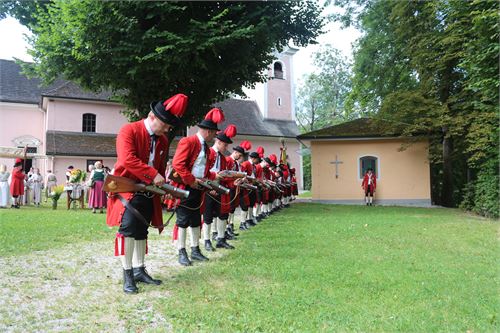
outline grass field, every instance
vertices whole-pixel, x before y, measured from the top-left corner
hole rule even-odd
[[[121,293],[121,272],[118,260],[112,257],[112,244],[115,231],[104,226],[105,216],[84,211],[51,210],[47,207],[0,210],[0,286],[3,291],[0,301],[0,331],[71,331],[280,332],[357,331],[380,332],[499,332],[500,292],[499,263],[499,223],[465,214],[457,210],[391,207],[342,206],[295,203],[292,207],[274,215],[249,231],[241,233],[233,251],[216,251],[208,263],[182,269],[176,262],[176,252],[170,241],[170,230],[161,235],[151,231],[148,269],[154,277],[163,279],[164,283],[158,287],[140,285],[140,294],[131,296]]]

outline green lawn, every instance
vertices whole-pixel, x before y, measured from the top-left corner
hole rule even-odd
[[[165,326],[177,332],[315,332],[319,331],[420,332],[494,332],[500,329],[499,227],[498,222],[464,214],[458,210],[390,207],[342,206],[294,203],[292,207],[274,215],[249,231],[242,233],[234,251],[218,251],[209,263],[196,265],[186,269],[173,265],[156,271],[155,277],[164,278],[164,284],[159,287],[142,287],[140,294],[135,296],[121,295],[119,282],[112,284],[117,296],[102,299],[94,308],[118,307],[117,316],[127,331],[165,331]],[[84,243],[96,236],[97,240],[111,239],[115,231],[104,227],[104,216],[75,211],[23,208],[19,210],[0,210],[0,258],[52,247],[51,243],[40,239],[49,239],[62,246],[77,234],[81,236],[78,241]],[[164,318],[166,324],[150,326],[148,317],[128,319],[130,315],[145,307]],[[100,326],[97,313],[71,314],[74,322],[95,316],[92,331],[111,330],[110,326]],[[151,246],[166,240],[152,233]],[[126,304],[136,299],[134,306],[125,307],[117,303]],[[78,328],[88,329],[82,322]]]

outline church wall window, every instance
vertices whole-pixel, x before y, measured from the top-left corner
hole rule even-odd
[[[374,156],[366,155],[368,156],[363,156],[359,157],[358,161],[359,179],[363,179],[364,176],[369,168],[371,168],[378,179],[380,178],[380,161],[378,157]]]
[[[82,132],[96,132],[96,115],[94,114],[88,113],[84,113],[82,119]]]
[[[278,97],[277,100],[277,104],[278,106],[282,106],[282,101],[281,97]]]

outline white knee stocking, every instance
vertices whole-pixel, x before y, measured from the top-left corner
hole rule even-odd
[[[134,252],[135,243],[135,239],[131,237],[125,237],[123,238],[124,246],[124,255],[120,256],[120,257],[122,264],[123,269],[128,270],[132,268],[132,260]]]

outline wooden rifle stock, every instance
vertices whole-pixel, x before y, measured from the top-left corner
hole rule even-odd
[[[218,174],[223,177],[226,178],[243,178],[247,176],[246,172],[235,171],[231,170],[223,170],[218,173]]]
[[[148,191],[156,194],[163,195],[167,192],[153,185],[147,185],[142,183],[138,183],[131,179],[124,177],[107,174],[104,180],[104,191],[107,192],[121,193],[126,192],[143,192]]]

